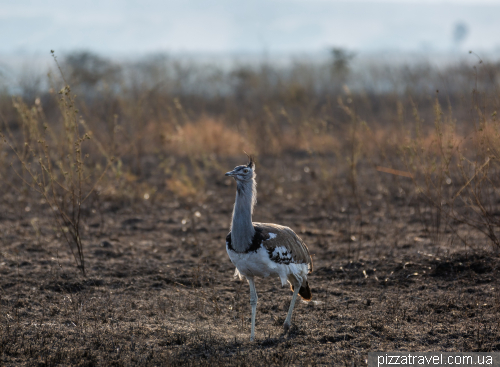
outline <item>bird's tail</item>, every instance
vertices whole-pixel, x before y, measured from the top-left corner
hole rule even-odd
[[[310,301],[312,298],[312,294],[311,290],[307,281],[306,280],[305,285],[302,285],[300,289],[298,294],[302,297],[302,299],[306,301]],[[291,290],[294,291],[294,287],[295,286],[291,285]]]

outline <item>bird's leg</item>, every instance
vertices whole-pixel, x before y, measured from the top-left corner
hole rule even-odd
[[[292,298],[287,316],[284,323],[284,329],[285,333],[288,331],[291,325],[291,320],[294,307],[302,282],[302,278],[301,277],[297,277],[295,278],[294,287],[294,292]]]
[[[251,334],[250,339],[252,342],[255,338],[255,327],[256,309],[258,298],[253,278],[248,278],[247,277],[250,288],[250,302],[252,310],[251,323]]]

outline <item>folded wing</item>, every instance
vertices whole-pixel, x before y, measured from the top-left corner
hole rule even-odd
[[[262,244],[267,250],[272,261],[279,263],[288,264],[292,263],[297,264],[307,264],[308,268],[308,273],[312,273],[313,267],[312,260],[306,244],[302,240],[293,230],[287,227],[274,224],[262,223],[257,223],[253,222],[256,232],[260,232],[263,239]]]

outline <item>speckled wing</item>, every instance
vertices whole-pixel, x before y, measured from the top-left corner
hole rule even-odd
[[[267,239],[261,242],[268,252],[272,261],[287,264],[291,263],[300,264],[307,264],[308,268],[308,273],[312,273],[313,267],[312,260],[306,244],[302,240],[293,230],[287,227],[274,224],[262,223],[254,223],[254,227],[257,231],[262,233],[262,237]]]

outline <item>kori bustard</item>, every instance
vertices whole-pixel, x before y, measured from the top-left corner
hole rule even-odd
[[[293,294],[288,313],[284,323],[285,333],[290,328],[292,315],[297,295],[308,301],[313,297],[306,277],[312,270],[312,261],[307,246],[290,228],[275,224],[252,222],[253,209],[256,202],[256,183],[255,164],[252,157],[249,157],[250,161],[247,165],[238,166],[224,175],[235,178],[237,185],[236,198],[233,211],[231,229],[226,238],[226,249],[231,261],[236,267],[235,276],[244,277],[248,280],[250,288],[250,301],[252,312],[250,341],[255,339],[255,325],[256,309],[258,297],[256,291],[254,277],[266,277],[270,275],[278,275],[281,280],[283,286],[288,282],[291,286]]]

